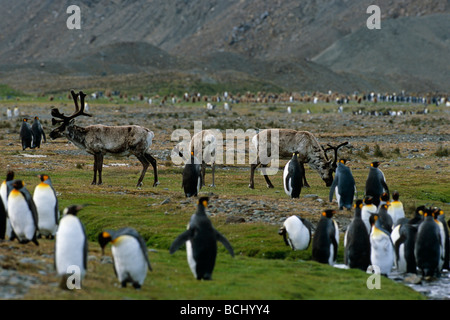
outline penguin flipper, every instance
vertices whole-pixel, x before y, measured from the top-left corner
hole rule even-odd
[[[335,190],[338,184],[338,176],[337,174],[333,180],[332,184],[330,188],[329,197],[329,202],[332,202],[334,193],[335,193]]]
[[[188,241],[192,234],[192,229],[188,229],[177,237],[173,242],[171,245],[169,250],[170,254],[172,254],[178,250],[186,241]]]
[[[222,243],[228,251],[233,258],[234,256],[234,251],[230,243],[229,242],[219,231],[215,230],[216,235],[216,239]]]

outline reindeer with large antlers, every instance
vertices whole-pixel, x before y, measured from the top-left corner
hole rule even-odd
[[[298,152],[298,159],[301,166],[307,162],[311,168],[317,171],[328,187],[333,183],[333,174],[337,167],[337,153],[339,148],[349,143],[345,142],[335,147],[328,144],[329,148],[325,149],[321,146],[313,134],[306,131],[299,131],[288,129],[268,129],[260,132],[252,138],[252,142],[256,149],[257,155],[257,162],[251,164],[250,183],[249,188],[254,189],[254,171],[261,163],[260,157],[262,152],[278,147],[278,154],[280,159],[291,159],[293,152]],[[326,152],[331,149],[335,151],[335,155],[334,159],[328,159]],[[274,188],[266,173],[264,177],[268,187]],[[271,138],[273,134],[278,137],[278,141],[273,142]],[[303,179],[305,186],[309,186],[304,175]],[[263,168],[268,165],[262,164]]]
[[[56,108],[52,108],[51,112],[53,125],[60,124],[60,126],[51,131],[50,136],[53,140],[64,136],[79,148],[94,156],[94,176],[92,184],[102,185],[102,171],[104,155],[109,154],[115,156],[128,156],[132,154],[142,163],[143,168],[137,184],[137,188],[141,186],[148,167],[151,164],[154,170],[154,187],[159,184],[158,180],[156,159],[151,156],[148,151],[154,137],[154,133],[148,129],[137,125],[115,126],[107,126],[98,124],[82,127],[75,125],[75,118],[82,116],[86,116],[91,117],[92,115],[84,112],[85,100],[85,95],[81,90],[77,95],[72,89],[71,93],[75,106],[75,111],[71,116],[66,116]],[[78,104],[78,97],[80,100],[80,107]]]

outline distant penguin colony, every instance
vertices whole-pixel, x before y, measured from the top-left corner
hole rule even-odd
[[[187,260],[192,273],[197,280],[212,280],[212,275],[215,264],[217,252],[217,241],[221,242],[229,252],[232,257],[234,257],[234,252],[232,247],[228,240],[218,231],[213,226],[210,220],[206,214],[206,208],[208,204],[209,198],[205,197],[201,197],[198,201],[197,209],[191,218],[187,230],[181,234],[175,239],[170,247],[170,253],[173,254],[184,244],[186,245]]]
[[[134,228],[125,227],[116,231],[112,230],[106,230],[100,233],[98,237],[98,241],[102,249],[102,254],[105,254],[104,250],[109,241],[112,245],[113,264],[115,273],[123,289],[129,282],[136,289],[140,289],[144,282],[147,274],[147,270],[153,271],[152,270],[147,251],[146,243],[139,233]]]
[[[292,157],[286,164],[284,168],[283,175],[283,181],[285,193],[292,198],[299,198],[303,186],[304,168],[299,164],[298,157],[298,152],[295,152]]]
[[[332,184],[330,188],[329,197],[329,201],[331,202],[335,193],[339,207],[339,210],[341,210],[345,207],[348,211],[352,209],[356,186],[351,170],[346,165],[347,159],[341,159],[338,164],[336,171],[335,177]]]

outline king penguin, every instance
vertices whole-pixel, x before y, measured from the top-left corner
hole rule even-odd
[[[187,230],[178,236],[173,242],[169,250],[172,255],[175,252],[185,243],[188,263],[195,278],[199,280],[211,280],[216,258],[217,250],[217,241],[220,241],[234,258],[234,252],[232,247],[228,240],[218,231],[213,226],[206,214],[206,209],[209,199],[206,197],[201,197],[198,202],[197,210],[191,217]]]
[[[335,194],[339,206],[339,210],[343,210],[344,206],[347,210],[351,210],[355,193],[356,187],[354,178],[350,169],[346,164],[347,160],[345,159],[341,159],[338,164],[336,171],[335,177],[330,188],[329,197],[329,201],[331,202],[333,198],[333,194]]]
[[[46,142],[46,136],[38,116],[34,116],[34,121],[31,127],[31,129],[33,136],[32,148],[40,148],[41,144],[42,141]]]
[[[36,207],[31,195],[24,185],[22,180],[14,180],[12,186],[13,188],[10,193],[8,199],[8,216],[10,220],[12,230],[10,240],[18,239],[19,243],[25,244],[31,241],[37,245],[39,245],[36,237],[38,228],[38,217]]]
[[[126,227],[116,231],[112,230],[106,230],[100,233],[98,237],[98,241],[102,250],[102,255],[104,255],[104,249],[110,241],[112,245],[113,264],[115,273],[122,287],[125,288],[128,282],[136,289],[141,289],[147,275],[147,270],[153,271],[152,270],[148,255],[146,244],[141,235],[134,228]]]
[[[363,205],[363,201],[359,199],[355,201],[354,210],[354,217],[346,231],[344,239],[344,263],[350,268],[357,268],[366,271],[370,264],[370,247],[371,249],[369,234],[365,225],[361,217],[361,213]]]
[[[49,238],[53,239],[56,232],[57,227],[59,219],[59,208],[57,196],[52,184],[50,177],[46,174],[42,174],[38,176],[41,182],[36,186],[33,194],[33,198],[38,214],[39,219],[38,228],[39,232],[39,236],[45,236]]]
[[[310,245],[312,237],[312,226],[311,222],[306,219],[294,215],[289,217],[284,221],[283,226],[279,230],[279,235],[282,235],[285,243],[293,249],[291,250],[306,250]]]
[[[414,252],[416,233],[417,235],[417,225],[412,224],[408,223],[401,223],[395,227],[391,234],[391,238],[393,242],[395,251],[395,266],[397,271],[401,273],[416,273],[416,262]]]
[[[415,256],[418,269],[421,271],[423,277],[427,278],[441,275],[440,274],[440,268],[442,257],[442,245],[441,232],[438,222],[437,224],[430,209],[426,208],[423,213],[424,219],[422,223],[419,226],[416,238],[415,247]]]
[[[379,219],[378,219],[382,228],[390,233],[392,232],[393,225],[393,221],[391,217],[388,213],[388,209],[389,205],[387,204],[381,204],[378,210],[378,215]]]
[[[398,191],[394,191],[392,195],[393,200],[390,204],[389,208],[388,209],[388,213],[391,217],[393,221],[393,224],[396,225],[399,220],[404,218],[405,216],[404,208],[402,203],[399,199],[399,195],[400,196]]]
[[[370,234],[371,230],[371,226],[370,219],[371,215],[376,213],[377,212],[377,208],[373,203],[373,197],[371,196],[365,196],[363,201],[363,205],[361,213],[361,217],[366,227],[368,234]]]
[[[312,246],[312,256],[313,260],[318,262],[332,265],[336,262],[338,246],[339,242],[339,231],[338,226],[336,222],[333,218],[337,211],[329,209],[322,212],[322,216],[318,223],[317,227],[314,234]]]
[[[20,135],[22,147],[23,151],[27,148],[32,148],[33,138],[33,134],[31,129],[31,125],[28,123],[28,119],[27,118],[23,118],[23,119],[20,130]]]
[[[303,184],[304,168],[299,164],[297,156],[298,152],[295,152],[292,157],[286,164],[284,168],[283,175],[283,180],[285,193],[292,198],[299,198]]]
[[[444,260],[443,269],[445,269],[450,270],[449,262],[450,256],[450,245],[449,232],[447,224],[445,220],[445,216],[444,211],[439,208],[433,208],[434,211],[437,216],[437,221],[438,219],[441,223],[443,227],[444,231],[444,241],[445,239],[444,248],[445,252],[444,253]]]
[[[390,232],[384,229],[381,224],[378,214],[373,214],[372,219],[373,223],[372,228],[370,235],[371,251],[371,262],[372,266],[377,266],[380,270],[380,274],[387,276],[390,274],[394,265],[395,257],[394,247],[390,236]]]
[[[11,192],[12,188],[12,184],[14,180],[14,173],[12,170],[8,170],[7,173],[6,178],[2,183],[0,187],[0,197],[2,201],[5,213],[5,215],[4,216],[0,216],[0,238],[4,240],[6,236],[9,237],[11,236],[11,229],[10,222],[7,215],[8,204],[7,200],[10,192]],[[2,231],[3,229],[4,227],[4,232]]]
[[[78,212],[84,207],[79,205],[72,205],[64,209],[62,219],[61,217],[55,238],[55,267],[57,275],[62,278],[61,279],[60,287],[65,289],[68,288],[68,279],[74,272],[74,267],[79,271],[78,276],[80,287],[87,271],[87,265],[88,243],[84,225],[77,216]]]
[[[182,186],[184,190],[185,196],[188,197],[197,196],[202,186],[202,178],[201,165],[200,161],[196,158],[192,151],[189,161],[185,165],[182,175]]]
[[[380,162],[376,161],[371,163],[368,176],[366,181],[365,190],[365,195],[369,195],[373,197],[373,202],[378,208],[380,201],[380,197],[383,192],[389,193],[389,191],[384,174],[378,167],[379,167]]]

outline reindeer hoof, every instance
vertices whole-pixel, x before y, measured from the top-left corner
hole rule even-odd
[[[267,184],[267,187],[271,189],[272,188],[274,188],[274,186],[270,184],[271,185]]]
[[[153,187],[157,187],[160,183],[161,182],[158,181],[154,182]]]
[[[211,185],[208,186],[211,187],[215,188],[215,184],[211,184]]]
[[[254,189],[254,185],[250,184],[249,185],[248,187],[251,189]]]

